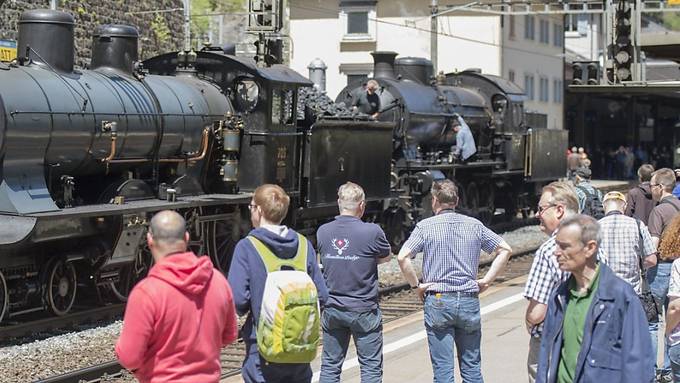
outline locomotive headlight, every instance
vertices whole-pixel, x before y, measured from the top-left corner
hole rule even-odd
[[[260,90],[257,82],[251,79],[241,79],[236,83],[235,92],[235,97],[238,104],[243,110],[248,112],[253,110],[258,104]]]
[[[492,106],[494,111],[498,113],[502,113],[506,109],[508,102],[508,100],[503,96],[501,95],[497,95],[492,98]]]

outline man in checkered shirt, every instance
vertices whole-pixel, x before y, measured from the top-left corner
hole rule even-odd
[[[482,383],[480,346],[481,338],[481,318],[478,294],[486,289],[507,263],[511,253],[509,245],[500,237],[476,219],[457,214],[454,210],[458,202],[457,186],[450,180],[435,182],[432,188],[432,209],[435,215],[418,223],[399,253],[398,258],[401,269],[406,279],[424,301],[424,318],[435,382],[452,382],[454,367],[454,342],[457,350],[461,375],[465,383]],[[481,249],[489,253],[497,251],[497,255],[483,279],[476,280]],[[423,284],[419,282],[410,258],[423,251]]]
[[[541,245],[537,251],[525,286],[524,295],[529,301],[525,316],[526,326],[531,335],[527,365],[530,383],[535,382],[541,340],[540,338],[550,296],[555,288],[568,279],[571,274],[560,270],[554,255],[557,246],[555,240],[555,233],[559,224],[564,219],[579,212],[579,206],[577,196],[573,187],[565,182],[553,182],[543,188],[541,197],[538,204],[536,216],[539,220],[541,230],[546,234],[550,235],[549,239]]]
[[[599,220],[601,240],[600,246],[608,256],[607,264],[617,276],[632,285],[637,294],[641,295],[640,247],[644,256],[644,267],[648,268],[656,265],[656,250],[647,227],[643,222],[623,214],[626,208],[626,197],[622,193],[614,191],[606,194],[604,200],[605,217]],[[639,242],[642,237],[642,243]]]

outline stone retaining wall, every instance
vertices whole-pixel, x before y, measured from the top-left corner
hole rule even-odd
[[[181,49],[183,40],[183,23],[182,0],[79,0],[75,1],[63,0],[57,0],[57,9],[71,13],[76,21],[75,29],[76,65],[82,67],[90,62],[92,39],[92,34],[96,26],[103,24],[128,24],[137,27],[140,32],[140,56],[145,59],[159,53]],[[24,10],[40,8],[49,8],[50,0],[0,0],[0,38],[17,40],[17,23],[20,15]],[[167,12],[149,13],[137,13],[148,11],[160,11],[167,10]]]

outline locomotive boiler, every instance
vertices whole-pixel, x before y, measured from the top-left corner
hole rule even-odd
[[[248,197],[235,194],[241,121],[236,116],[226,92],[213,82],[199,79],[192,67],[197,55],[192,52],[176,55],[181,60],[173,76],[162,76],[142,73],[137,66],[138,33],[135,28],[123,25],[104,25],[94,32],[90,70],[74,69],[73,18],[67,13],[45,10],[23,12],[19,21],[19,60],[0,66],[0,154],[1,161],[0,208],[3,223],[0,227],[0,321],[6,312],[15,314],[45,307],[55,314],[63,315],[72,308],[79,285],[95,284],[100,300],[103,291],[124,301],[132,281],[148,266],[149,258],[142,259],[145,229],[149,213],[167,208],[180,210],[192,224],[197,251],[214,255],[226,240],[215,235],[219,224],[240,219],[239,208],[225,206],[226,202],[246,201]]]
[[[378,91],[381,107],[379,120],[394,123],[392,169],[393,190],[403,194],[401,199],[392,201],[391,208],[386,211],[384,225],[397,244],[414,222],[431,214],[428,191],[434,180],[444,178],[454,179],[460,189],[462,209],[488,223],[498,213],[504,213],[507,218],[513,218],[519,207],[534,207],[536,191],[544,182],[560,178],[565,172],[563,152],[567,144],[567,132],[562,130],[550,130],[543,126],[528,126],[523,104],[525,96],[519,86],[497,76],[483,74],[477,70],[434,75],[432,63],[425,58],[412,57],[396,58],[396,52],[374,52],[374,79],[381,85]],[[451,121],[461,115],[472,131],[477,147],[475,159],[466,163],[457,162],[452,154],[456,133],[452,130]],[[362,82],[349,85],[339,93],[336,101],[352,106],[359,94],[365,91]]]

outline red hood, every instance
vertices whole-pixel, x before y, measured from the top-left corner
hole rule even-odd
[[[196,295],[202,292],[209,282],[212,276],[213,270],[213,265],[208,256],[196,257],[193,252],[186,252],[171,255],[165,258],[159,263],[153,266],[149,273],[149,277],[158,278],[170,284],[181,291],[192,295]]]

